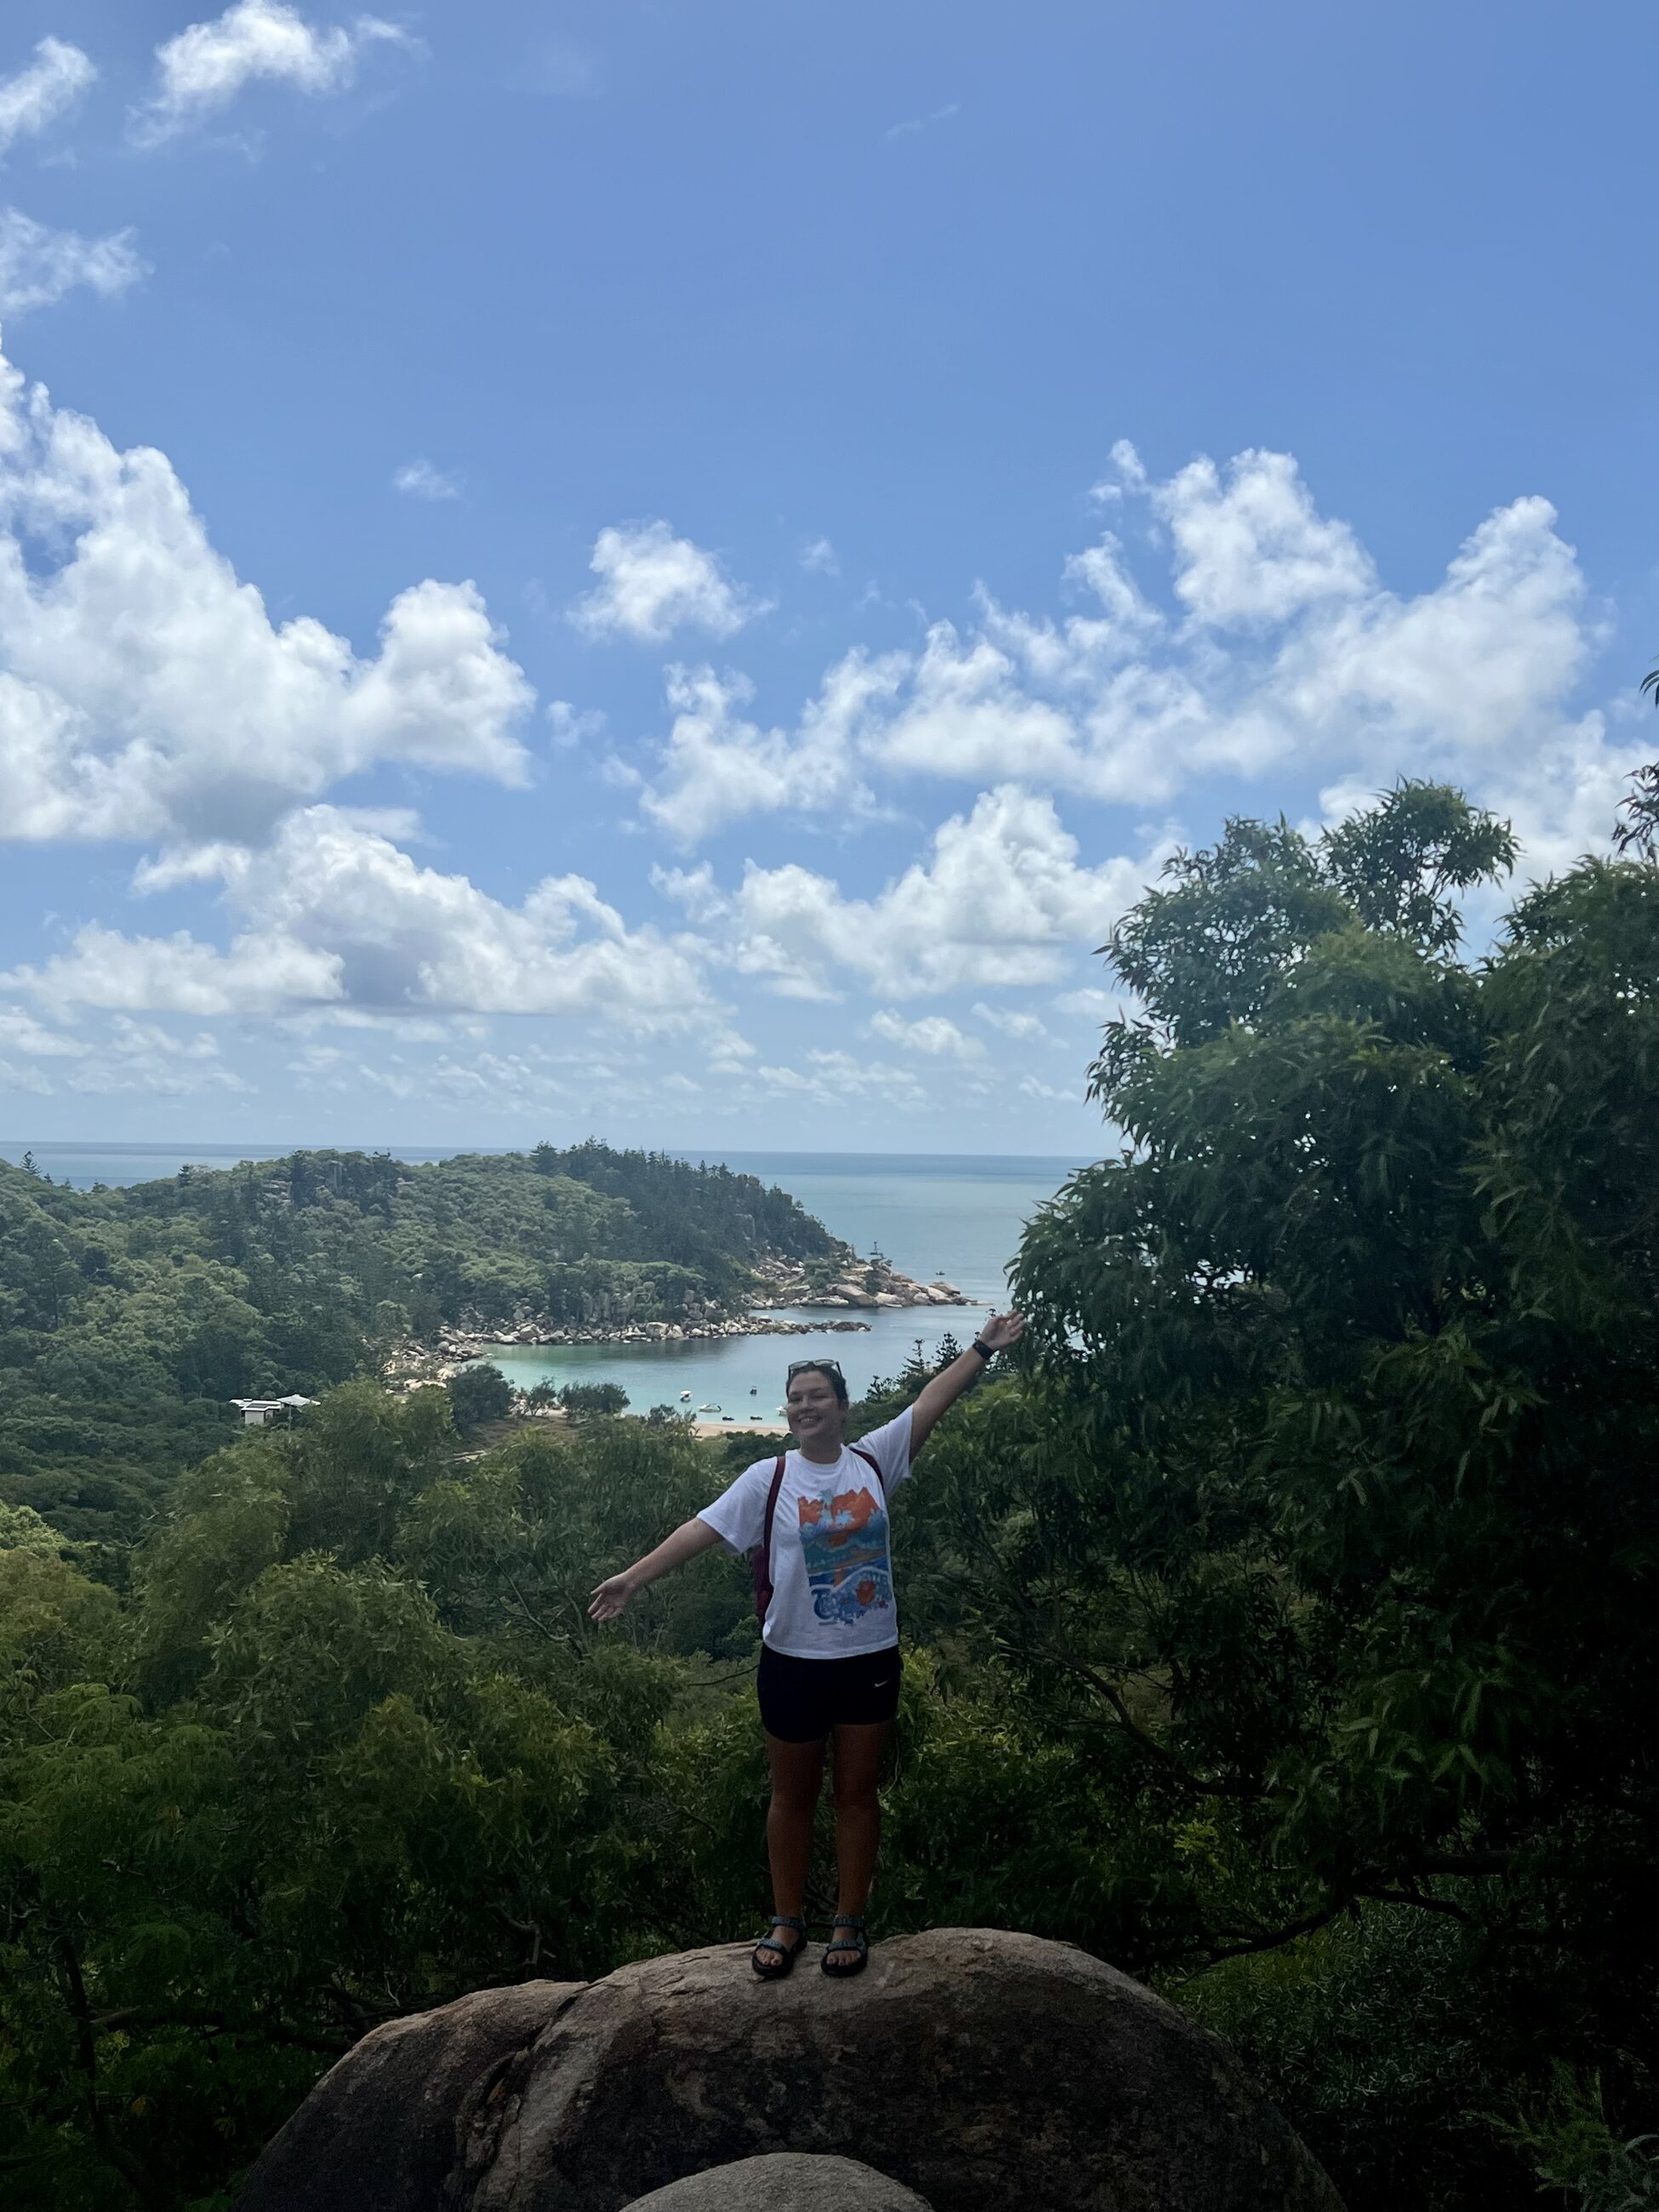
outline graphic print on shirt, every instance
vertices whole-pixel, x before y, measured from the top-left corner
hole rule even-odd
[[[893,1606],[886,1509],[866,1486],[799,1498],[799,1534],[815,1615],[821,1620],[857,1624]]]

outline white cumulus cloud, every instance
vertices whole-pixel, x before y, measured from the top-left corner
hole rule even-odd
[[[47,1097],[63,1090],[94,1095],[131,1091],[176,1094],[210,1088],[240,1091],[247,1087],[240,1077],[222,1064],[217,1040],[204,1031],[182,1036],[155,1023],[141,1023],[121,1012],[76,1037],[50,1029],[23,1009],[0,1007],[0,1055],[10,1051],[26,1055],[22,1069],[0,1057],[0,1081]],[[68,1063],[51,1069],[42,1062]]]
[[[25,1009],[15,1006],[0,1008],[0,1050],[21,1052],[31,1057],[82,1057],[91,1048],[84,1042],[46,1026]]]
[[[106,298],[125,290],[149,272],[136,251],[131,228],[95,239],[42,225],[16,208],[0,208],[0,314],[14,317],[58,301],[71,290],[83,286]]]
[[[1176,592],[1199,622],[1222,626],[1283,621],[1320,601],[1361,599],[1375,591],[1376,580],[1369,557],[1346,524],[1321,517],[1291,455],[1252,449],[1237,455],[1223,472],[1206,456],[1151,491],[1152,511],[1167,525],[1176,550]]]
[[[1365,728],[1436,744],[1486,749],[1543,734],[1553,709],[1579,672],[1591,643],[1582,614],[1583,584],[1573,550],[1557,535],[1555,509],[1543,498],[1528,496],[1493,513],[1465,542],[1435,590],[1406,602],[1373,591],[1286,639],[1273,670],[1272,695],[1293,726],[1323,738]]]
[[[295,811],[262,848],[221,846],[189,867],[145,871],[140,887],[162,889],[188,875],[217,874],[241,928],[224,951],[182,931],[166,937],[133,937],[94,923],[80,929],[68,951],[0,980],[51,1005],[214,1015],[315,1006],[390,1013],[514,1014],[592,1012],[624,1024],[681,1025],[702,1009],[706,998],[693,945],[630,928],[587,879],[572,875],[544,879],[515,908],[497,901],[463,876],[422,866],[376,825],[325,805]]]
[[[831,1107],[852,1100],[875,1098],[891,1105],[915,1108],[927,1103],[926,1089],[911,1070],[836,1049],[813,1048],[805,1054],[804,1065],[761,1063],[746,1080],[775,1096],[795,1097]]]
[[[981,1001],[975,1003],[971,1010],[975,1018],[996,1032],[1020,1042],[1052,1043],[1055,1041],[1039,1017],[1029,1012],[994,1007]]]
[[[1051,1002],[1055,1011],[1064,1015],[1103,1024],[1125,1010],[1126,1002],[1121,995],[1097,987],[1083,987],[1056,995]]]
[[[148,447],[119,453],[89,419],[52,408],[45,392],[0,362],[0,834],[24,837],[252,841],[288,808],[383,760],[522,782],[529,761],[514,731],[534,698],[520,669],[506,655],[475,586],[425,580],[398,593],[383,619],[378,653],[364,659],[313,617],[273,625],[259,594],[216,550],[165,455]]]
[[[677,723],[641,794],[647,814],[688,842],[745,814],[841,806],[884,773],[995,785],[1009,780],[1121,805],[1160,805],[1218,776],[1251,780],[1292,770],[1324,784],[1429,773],[1495,792],[1499,765],[1582,755],[1587,738],[1565,707],[1599,638],[1577,558],[1547,500],[1523,495],[1479,521],[1435,585],[1412,596],[1389,590],[1350,526],[1321,514],[1291,455],[1250,450],[1222,466],[1203,459],[1158,483],[1121,446],[1110,494],[1125,511],[1139,505],[1167,552],[1169,614],[1142,587],[1113,532],[1064,562],[1062,588],[1083,605],[1060,615],[1006,608],[981,586],[973,624],[933,621],[919,647],[872,656],[856,647],[837,667],[864,672],[856,712],[835,718],[805,711],[794,727],[756,728],[731,708],[746,696],[740,676],[720,679],[720,701]],[[1611,748],[1601,755],[1600,783],[1625,763]]]
[[[104,1095],[127,1092],[181,1096],[212,1090],[242,1092],[250,1087],[234,1070],[222,1064],[217,1041],[205,1031],[181,1036],[156,1023],[143,1023],[117,1012],[86,1056],[67,1072],[65,1086],[72,1091]]]
[[[456,478],[439,470],[428,459],[418,457],[398,468],[392,479],[393,488],[405,495],[429,501],[444,501],[459,497],[460,485]]]
[[[871,1033],[903,1048],[935,1058],[949,1058],[962,1061],[983,1060],[987,1049],[981,1040],[963,1032],[953,1022],[940,1015],[906,1017],[890,1008],[882,1008],[872,1016],[868,1025]]]
[[[667,521],[657,520],[601,529],[589,565],[601,581],[572,606],[569,618],[586,634],[599,640],[624,635],[641,643],[662,643],[678,629],[699,629],[720,638],[732,635],[749,620],[767,610],[727,577],[716,556],[688,538],[676,537]]]
[[[916,862],[873,898],[848,897],[833,880],[793,862],[771,870],[750,862],[737,890],[722,895],[706,870],[659,879],[716,934],[726,957],[742,971],[763,977],[787,996],[830,997],[842,979],[861,979],[885,998],[901,1000],[962,988],[1026,986],[1055,981],[1066,955],[1097,943],[1155,868],[1155,862],[1116,858],[1092,869],[1079,862],[1077,841],[1063,826],[1050,799],[1010,785],[981,794],[969,815],[951,817],[935,831],[930,857]]]
[[[96,76],[95,68],[85,52],[73,45],[48,35],[37,42],[32,60],[24,69],[0,81],[0,155],[21,136],[39,134],[69,108]]]
[[[1035,782],[1066,782],[1077,738],[1072,719],[1063,708],[1033,696],[1023,687],[1016,663],[986,636],[963,644],[951,623],[941,623],[931,629],[922,652],[912,661],[902,708],[874,741],[882,760],[889,766],[934,773],[948,762],[955,773],[990,779],[1015,775]]]
[[[872,802],[860,778],[857,739],[872,706],[890,696],[902,677],[902,658],[870,658],[854,652],[830,670],[817,696],[806,706],[795,732],[763,728],[741,714],[753,689],[742,677],[721,678],[710,668],[670,667],[665,689],[675,718],[661,752],[659,774],[641,795],[643,811],[677,842],[694,842],[727,822],[759,811],[868,811]]]
[[[232,103],[249,83],[261,80],[283,83],[301,93],[314,95],[341,92],[351,84],[363,50],[376,42],[404,42],[404,33],[390,22],[363,15],[349,26],[314,27],[282,0],[236,0],[220,17],[191,25],[156,48],[157,83],[152,99],[132,118],[132,134],[139,143],[151,147]]]
[[[233,890],[234,899],[272,933],[327,951],[340,960],[343,994],[353,1004],[386,1008],[410,1006],[486,1013],[599,1012],[618,1019],[679,1017],[702,1003],[699,974],[682,946],[648,931],[631,931],[586,878],[573,875],[545,878],[515,908],[495,900],[466,878],[420,866],[386,837],[329,807],[315,807],[292,817],[269,851],[256,857]]]
[[[240,935],[223,953],[181,931],[164,938],[133,938],[99,923],[88,923],[76,932],[70,951],[52,956],[38,968],[24,965],[3,979],[9,988],[28,989],[50,1006],[183,1013],[198,1017],[273,1012],[292,1003],[329,1001],[342,997],[339,958],[258,933]]]

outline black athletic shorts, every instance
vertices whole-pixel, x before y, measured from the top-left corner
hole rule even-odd
[[[787,1742],[805,1742],[823,1739],[835,1725],[866,1725],[891,1722],[897,1711],[902,1658],[896,1644],[880,1650],[840,1658],[810,1659],[779,1653],[763,1645],[759,1663],[758,1692],[763,1723],[768,1734]]]

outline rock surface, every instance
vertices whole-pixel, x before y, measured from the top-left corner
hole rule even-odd
[[[932,2212],[924,2200],[887,2176],[855,2160],[838,2156],[781,2153],[761,2155],[710,2168],[670,2184],[635,2200],[631,2212]]]
[[[1046,2212],[1342,2212],[1331,2184],[1224,2046],[1142,1986],[1073,1947],[999,1930],[945,1929],[878,1945],[865,1974],[842,1984],[825,1979],[811,1961],[781,1984],[764,1984],[750,1972],[746,1944],[635,1963],[592,1985],[539,1984],[480,1995],[370,2035],[328,2074],[250,2172],[238,2212],[617,2212],[647,2193],[707,2168],[770,2152],[852,2154],[920,2193],[937,2212],[1000,2212],[1021,2201]]]
[[[394,2021],[366,2036],[330,2071],[267,2149],[249,2176],[243,2201],[264,2205],[349,2206],[362,2212],[446,2206],[445,2190],[477,2111],[504,2064],[518,2057],[590,1984],[537,1982],[472,1994],[440,2009]]]

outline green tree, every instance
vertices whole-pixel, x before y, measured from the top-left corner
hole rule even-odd
[[[557,1391],[557,1401],[572,1417],[591,1416],[614,1417],[625,1410],[629,1401],[624,1387],[614,1382],[581,1383],[565,1384]]]
[[[699,1651],[744,1616],[741,1571],[714,1557],[633,1622],[629,1640],[595,1640],[585,1614],[591,1584],[717,1486],[714,1457],[680,1429],[598,1422],[574,1437],[531,1431],[500,1452],[460,1457],[441,1389],[394,1397],[358,1382],[331,1393],[300,1427],[246,1436],[180,1479],[162,1521],[134,1562],[130,1602],[81,1575],[40,1516],[7,1508],[0,1531],[0,2161],[19,2212],[214,2204],[325,2064],[377,2021],[520,1975],[591,1976],[629,1954],[694,1941],[684,1845],[693,1814],[664,1763],[662,1730],[691,1680],[671,1654]]]
[[[0,1161],[0,1501],[29,1506],[76,1540],[130,1540],[153,1516],[172,1475],[209,1455],[235,1424],[232,1397],[310,1395],[383,1365],[410,1336],[429,1344],[446,1325],[505,1331],[536,1314],[580,1323],[660,1320],[734,1310],[757,1285],[757,1263],[781,1257],[842,1264],[851,1255],[786,1194],[729,1171],[590,1143],[565,1152],[471,1156],[415,1166],[378,1155],[321,1152],[85,1194]]]
[[[499,1369],[487,1363],[463,1368],[448,1383],[447,1388],[456,1429],[462,1436],[470,1437],[486,1425],[505,1419],[512,1408],[513,1388]]]
[[[1024,1403],[988,1397],[939,1454],[983,1614],[1050,1729],[1089,1747],[1115,1792],[1119,1867],[1115,1954],[1146,1966],[1251,1953],[1370,1905],[1406,1905],[1480,1930],[1483,1956],[1523,1957],[1540,2004],[1515,2025],[1535,2061],[1555,2037],[1626,2054],[1624,2094],[1659,2055],[1653,2000],[1659,1931],[1649,1869],[1659,1842],[1659,1784],[1650,1718],[1659,1682],[1659,866],[1640,854],[1587,862],[1520,901],[1488,959],[1461,963],[1453,895],[1507,865],[1509,833],[1451,793],[1407,786],[1324,839],[1240,822],[1124,919],[1110,951],[1145,1009],[1109,1029],[1093,1080],[1125,1149],[1073,1178],[1024,1237],[1015,1293],[1032,1320]]]

